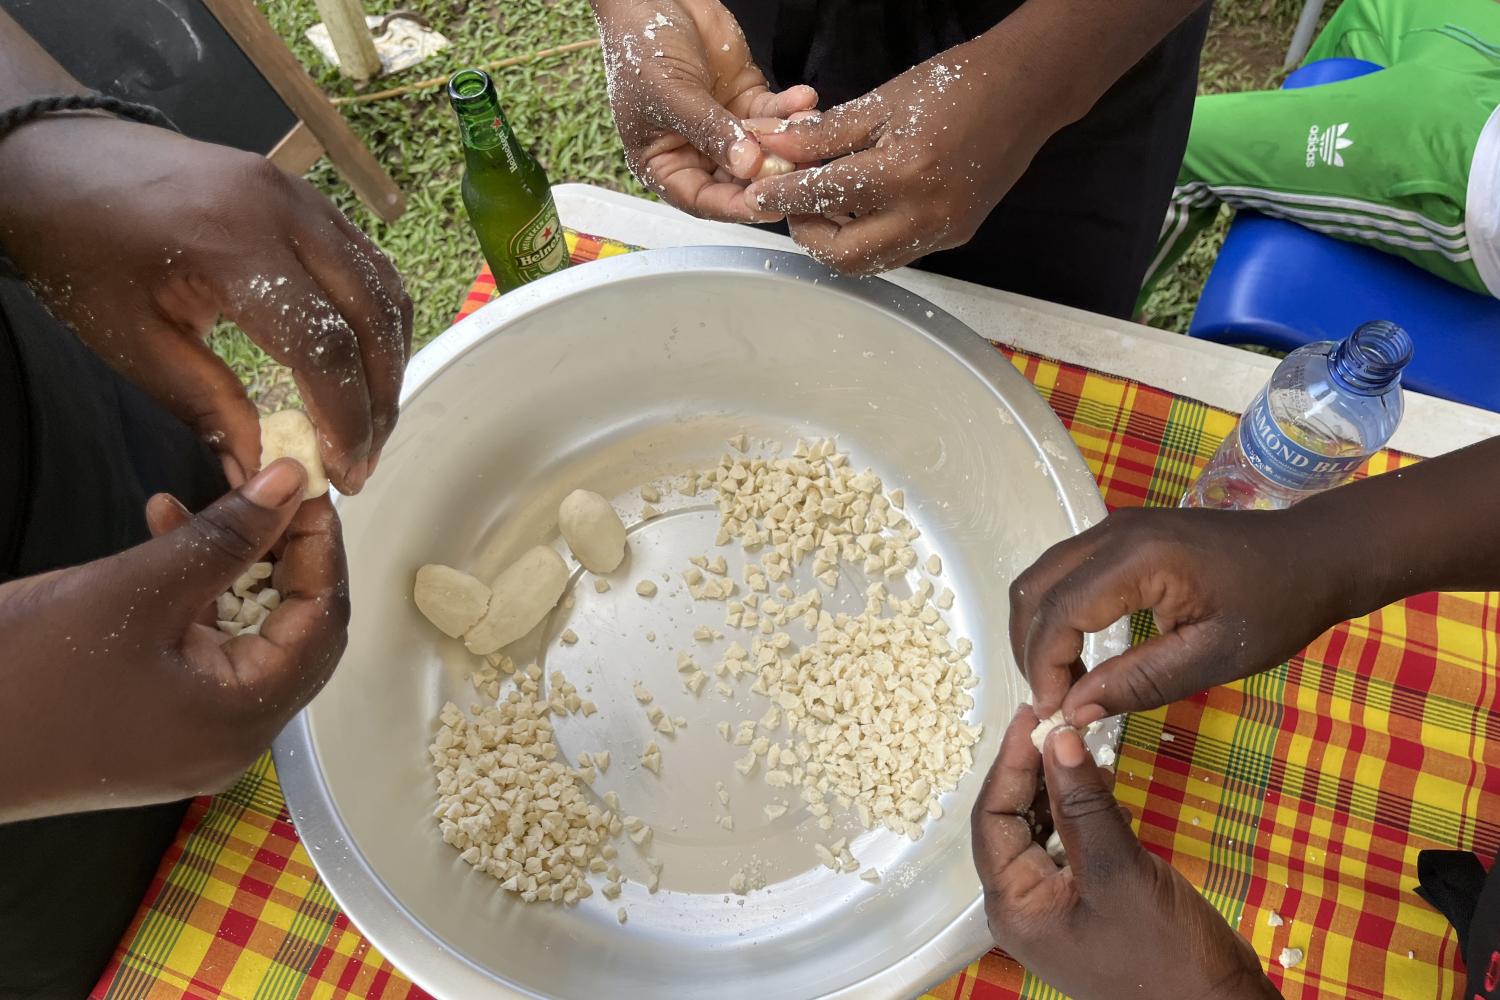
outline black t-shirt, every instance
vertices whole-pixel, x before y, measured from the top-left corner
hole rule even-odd
[[[52,317],[21,282],[0,278],[0,495],[0,581],[82,563],[126,549],[148,537],[144,516],[144,502],[153,492],[171,491],[193,510],[219,496],[225,487],[217,460],[188,430],[136,386],[116,374]]]

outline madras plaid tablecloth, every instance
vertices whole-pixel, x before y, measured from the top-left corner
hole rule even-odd
[[[1142,842],[1177,866],[1250,939],[1289,998],[1451,998],[1464,985],[1455,937],[1442,917],[1413,895],[1416,852],[1425,848],[1470,848],[1488,860],[1500,845],[1500,602],[1495,595],[1423,595],[1332,631],[1290,662],[1251,680],[1127,720],[1119,759],[1117,793],[1137,817]],[[195,802],[94,998],[230,997],[261,998],[421,997],[342,916],[298,841],[267,756],[227,794]],[[1173,504],[1234,422],[1234,416],[1168,391],[1001,347],[1066,423],[1112,507]],[[930,1000],[994,1000],[1059,996],[993,951],[929,993]],[[624,245],[569,234],[575,262],[628,251]],[[495,285],[485,271],[472,288],[461,317],[492,298]],[[1284,945],[1304,949],[1305,963],[1286,971],[1273,961]],[[1383,473],[1412,459],[1383,452],[1366,471]],[[1142,639],[1151,625],[1139,617],[1134,632]],[[1268,926],[1272,911],[1286,919],[1283,927]]]

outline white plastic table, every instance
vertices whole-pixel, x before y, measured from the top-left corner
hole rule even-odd
[[[1237,412],[1243,410],[1276,367],[1273,358],[904,267],[884,277],[934,302],[992,341],[1142,382]],[[702,245],[747,245],[772,249],[797,250],[788,238],[748,227],[702,221],[659,203],[584,184],[564,184],[553,188],[562,223],[581,231],[643,247]],[[1406,416],[1390,446],[1408,453],[1430,457],[1500,434],[1500,414],[1408,391]]]

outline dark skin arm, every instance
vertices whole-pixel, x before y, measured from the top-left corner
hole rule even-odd
[[[1112,796],[1108,772],[1095,766],[1076,730],[1065,727],[1052,731],[1039,755],[1029,738],[1038,716],[1024,705],[1009,727],[972,813],[972,851],[983,888],[989,927],[997,944],[1032,972],[1075,1000],[1114,1000],[1119,997],[1267,1000],[1281,996],[1263,972],[1252,948],[1177,871],[1144,848],[1132,832],[1130,817]],[[1049,812],[1067,854],[1068,866],[1059,867],[1044,850],[1029,817]]]
[[[1421,592],[1500,589],[1500,437],[1416,465],[1332,490],[1278,513],[1165,510],[1117,512],[1099,526],[1052,548],[1012,585],[1012,647],[1033,688],[1037,711],[1045,717],[1060,708],[1078,725],[1118,712],[1146,710],[1260,671],[1287,659],[1334,625]],[[1123,614],[1152,609],[1163,634],[1105,662],[1085,675],[1078,659],[1084,634],[1104,629]]]
[[[348,587],[337,518],[328,497],[301,503],[305,470],[288,459],[261,469],[258,417],[237,379],[202,341],[217,317],[227,316],[293,370],[320,435],[324,463],[339,489],[355,493],[370,475],[395,421],[397,396],[410,343],[410,304],[390,263],[317,192],[258,157],[106,116],[81,114],[29,123],[0,141],[0,243],[55,314],[71,324],[81,340],[189,425],[216,451],[235,490],[194,516],[166,494],[152,497],[145,511],[154,539],[106,559],[0,585],[0,823],[48,815],[172,800],[223,788],[247,766],[328,678],[346,643]],[[0,106],[82,89],[0,11]],[[212,625],[216,597],[275,546],[278,555],[271,583],[284,597],[256,634],[228,638]]]
[[[164,130],[92,113],[38,120],[13,131],[0,146],[0,244],[55,315],[69,323],[93,350],[195,430],[220,457],[231,484],[239,484],[260,465],[257,414],[233,372],[212,354],[203,339],[220,316],[231,319],[268,353],[291,368],[319,433],[323,460],[334,484],[345,494],[360,490],[395,424],[400,383],[410,348],[411,304],[394,269],[380,251],[309,184],[286,174],[259,156],[185,138]],[[0,10],[0,106],[14,106],[36,97],[84,90]]]
[[[964,244],[1024,172],[1039,149],[1059,129],[1083,117],[1105,91],[1197,7],[1202,0],[1030,0],[990,30],[923,63],[854,101],[760,138],[763,150],[794,162],[829,160],[824,166],[756,181],[746,195],[759,211],[790,215],[792,236],[815,257],[846,273],[872,273],[901,266],[929,253]]]

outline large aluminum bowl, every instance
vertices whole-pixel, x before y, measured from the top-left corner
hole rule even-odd
[[[351,643],[335,678],[278,741],[274,754],[290,809],[318,870],[350,918],[405,974],[439,997],[675,998],[701,996],[717,1000],[912,995],[983,953],[989,943],[969,848],[968,812],[1006,723],[1025,694],[1007,645],[1007,584],[1047,546],[1100,520],[1105,508],[1084,462],[1052,411],[998,352],[951,316],[885,281],[841,279],[802,256],[747,249],[696,248],[637,253],[568,270],[518,290],[466,319],[421,352],[406,375],[402,418],[377,475],[361,495],[340,500],[353,592]],[[627,809],[655,825],[654,852],[667,863],[660,893],[631,884],[617,905],[597,894],[574,908],[520,904],[440,841],[432,813],[436,791],[425,753],[443,702],[473,703],[465,678],[478,662],[425,623],[410,601],[412,573],[422,562],[445,562],[487,578],[531,544],[555,540],[558,500],[579,484],[613,497],[628,522],[640,520],[639,486],[716,460],[736,432],[771,442],[835,434],[858,466],[872,466],[891,488],[904,486],[923,556],[938,551],[957,601],[949,615],[955,633],[974,640],[976,715],[986,726],[975,764],[920,842],[845,827],[858,859],[883,871],[878,886],[818,867],[811,844],[829,840],[800,809],[769,823],[762,812],[770,790],[733,774],[735,753],[714,731],[717,720],[759,717],[765,700],[745,693],[737,703],[678,691],[673,661],[699,620],[721,627],[722,605],[696,605],[668,584],[653,602],[632,590],[643,576],[676,580],[688,556],[710,549],[717,516],[703,498],[667,497],[663,516],[632,528],[630,560],[607,595],[574,585],[575,607],[558,610],[539,631],[547,670],[561,669],[600,706],[598,716],[565,719],[557,729],[564,754],[612,748],[615,764],[594,789],[619,791]],[[690,725],[665,751],[661,778],[631,766],[649,735],[629,689],[637,676]],[[770,878],[770,888],[740,898],[726,891],[730,875],[749,860]],[[735,832],[715,825],[717,780],[734,787]],[[1125,645],[1120,628],[1090,641],[1089,663]],[[546,642],[566,626],[583,637],[575,647]]]

